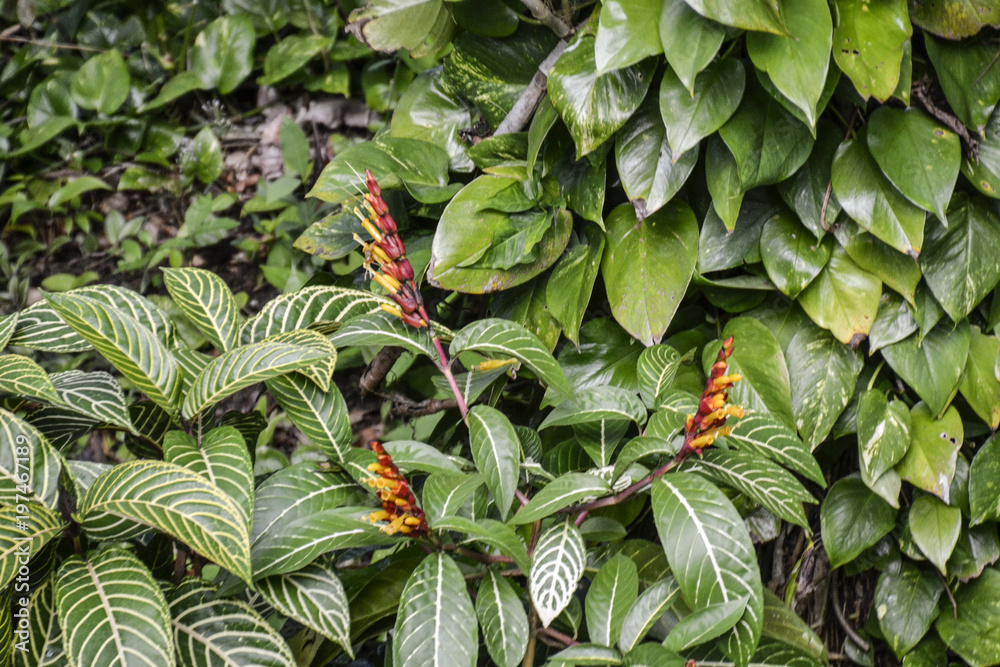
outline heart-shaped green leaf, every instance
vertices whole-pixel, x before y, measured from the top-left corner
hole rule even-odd
[[[679,155],[698,145],[701,139],[716,132],[735,112],[742,98],[745,82],[745,72],[741,63],[734,59],[724,59],[710,65],[700,73],[694,86],[690,92],[670,67],[665,70],[661,83],[659,97],[660,110],[666,129],[667,137],[673,154]]]
[[[857,266],[839,245],[834,245],[829,261],[819,274],[800,295],[799,304],[816,324],[830,331],[841,342],[855,346],[867,336],[872,326],[878,308],[882,284],[876,277]]]
[[[892,96],[898,84],[904,52],[904,45],[910,37],[912,30],[905,0],[889,0],[885,2],[871,3],[860,0],[835,0],[839,19],[833,34],[833,56],[838,66],[850,78],[858,92],[866,99],[871,96],[883,102]]]

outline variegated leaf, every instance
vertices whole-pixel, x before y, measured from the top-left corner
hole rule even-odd
[[[644,350],[640,355],[637,365],[637,374],[639,381],[639,387],[646,405],[653,409],[658,409],[661,404],[661,398],[671,385],[681,364],[687,359],[688,355],[682,356],[673,347],[663,344],[657,344]]]
[[[510,582],[490,569],[479,587],[476,599],[476,611],[484,636],[487,649],[492,660],[501,667],[514,667],[521,663],[527,647],[529,632],[528,619],[521,601]]]
[[[73,293],[53,294],[46,297],[59,316],[75,331],[88,342],[140,390],[169,413],[176,414],[181,388],[180,375],[175,362],[167,347],[138,321],[125,312],[101,303],[89,297]]]
[[[517,525],[527,524],[551,515],[562,509],[585,499],[593,499],[609,494],[611,490],[607,483],[601,477],[585,473],[570,472],[552,481],[539,492],[511,519],[511,523]]]
[[[181,395],[185,396],[189,393],[194,381],[209,363],[213,360],[212,356],[193,349],[183,348],[171,350],[181,374],[182,386]]]
[[[337,362],[337,351],[335,346],[323,335],[312,329],[302,329],[276,334],[270,337],[266,341],[289,343],[310,347],[329,354],[315,363],[300,369],[297,372],[306,376],[324,391],[329,391],[332,377]]]
[[[214,589],[199,581],[188,580],[177,588],[172,597],[169,608],[178,663],[186,667],[202,667],[256,665],[267,667],[297,667],[297,663],[291,651],[279,633],[245,602],[229,599],[214,599]]]
[[[228,570],[245,581],[250,581],[250,552],[247,525],[237,504],[217,486],[198,474],[172,463],[157,461],[132,461],[115,466],[96,480],[79,503],[78,510],[83,528],[96,539],[124,539],[121,535],[135,535],[135,530],[129,524],[151,527],[191,546],[195,551]]]
[[[25,420],[37,429],[50,444],[54,448],[59,451],[63,451],[78,443],[81,437],[88,434],[99,425],[95,420],[63,407],[41,406],[24,416]]]
[[[332,461],[343,462],[353,440],[346,404],[342,395],[334,384],[326,392],[302,374],[292,373],[267,380],[266,385],[269,391],[295,426]]]
[[[173,667],[176,663],[173,648],[170,618],[163,593],[147,568],[132,552],[117,546],[110,546],[83,556],[71,556],[61,566],[57,577],[55,594],[60,624],[64,631],[64,645],[72,665],[140,665]]]
[[[72,370],[54,374],[50,376],[63,408],[70,410],[99,423],[133,433],[133,427],[122,389],[118,382],[111,374],[101,371],[86,372],[77,370]]]
[[[448,555],[439,552],[427,556],[411,575],[401,596],[393,644],[393,665],[401,667],[423,667],[430,664],[439,667],[473,667],[477,664],[478,632],[475,613],[467,592],[465,581],[461,571]]]
[[[710,478],[745,495],[779,517],[809,530],[809,526],[802,504],[818,502],[798,481],[794,476],[772,461],[752,452],[733,450],[710,449],[704,452],[702,457],[688,459],[685,469],[703,473]]]
[[[250,457],[243,439],[234,427],[224,426],[215,428],[203,435],[200,447],[195,438],[180,431],[167,432],[164,441],[164,459],[201,475],[217,486],[231,498],[241,513],[248,533],[251,511],[253,506],[254,478]]]
[[[432,528],[437,531],[455,531],[461,534],[463,543],[480,542],[511,558],[524,572],[530,569],[530,560],[522,539],[516,534],[512,528],[496,520],[484,518],[475,520],[460,516],[447,516],[435,519]]]
[[[760,412],[754,412],[748,414],[732,427],[732,432],[724,440],[736,448],[755,452],[823,486],[825,482],[821,469],[807,447],[790,428],[768,414]]]
[[[456,514],[469,497],[486,481],[481,474],[445,473],[433,473],[425,481],[422,493],[423,508],[426,513],[431,527],[442,517]]]
[[[58,484],[61,467],[61,458],[35,427],[12,413],[0,408],[0,505],[17,505],[19,497],[32,499],[49,508],[55,508],[58,494]]]
[[[296,572],[266,577],[256,582],[257,589],[272,606],[282,614],[299,622],[339,645],[353,658],[350,631],[350,616],[348,610],[348,600],[343,586],[331,566],[312,564]]]
[[[368,345],[383,346],[391,345],[401,347],[409,351],[436,359],[437,355],[428,331],[424,329],[415,329],[403,323],[399,318],[380,309],[376,312],[349,319],[340,329],[330,336],[330,340],[339,348],[350,346]],[[447,329],[439,325],[435,325],[435,330],[440,337],[450,333]]]
[[[616,386],[597,386],[578,391],[575,397],[561,403],[550,413],[538,428],[542,430],[549,427],[581,424],[603,420],[617,420],[634,421],[641,427],[646,423],[647,411],[641,400],[633,393]]]
[[[573,597],[583,572],[586,558],[586,551],[583,539],[575,525],[568,519],[552,526],[542,534],[536,546],[529,578],[530,594],[543,626],[548,627],[552,622],[567,606]]]
[[[21,312],[10,344],[46,352],[79,352],[91,349],[93,345],[67,324],[47,301],[39,301]],[[167,348],[171,347],[175,334],[175,328],[168,315],[149,300],[134,291],[114,285],[95,285],[72,290],[68,295],[87,297],[106,307],[125,313],[155,335]]]
[[[163,269],[164,283],[175,303],[191,321],[217,349],[224,351],[231,349],[238,344],[239,314],[236,302],[229,288],[219,276],[207,270],[194,268],[177,268],[175,269]]]
[[[14,333],[18,322],[19,316],[19,312],[15,312],[8,315],[0,316],[0,352],[5,349]]]
[[[21,566],[27,566],[30,558],[38,553],[41,548],[60,533],[65,525],[59,516],[44,506],[32,501],[0,507],[0,588],[4,587],[14,579]],[[22,580],[28,581],[27,574]]]
[[[15,354],[2,354],[0,358],[0,394],[6,394],[51,404],[58,404],[60,401],[51,380],[45,370],[30,358]]]
[[[150,401],[141,401],[129,406],[129,414],[138,436],[131,441],[135,444],[129,447],[135,453],[137,448],[145,451],[144,458],[160,458],[162,454],[162,442],[167,431],[180,425],[176,419],[154,403]],[[130,444],[130,440],[126,437],[126,445]]]
[[[749,596],[745,610],[733,630],[720,639],[724,651],[738,666],[746,667],[760,639],[763,617],[763,588],[752,542],[741,517],[732,504],[712,483],[697,475],[679,472],[664,476],[652,484],[652,504],[657,530],[672,571],[689,606],[695,611],[711,605]]]
[[[630,557],[620,553],[607,560],[592,580],[585,599],[585,612],[589,637],[593,642],[610,647],[618,643],[623,620],[629,609],[636,600],[638,593],[638,577],[636,565]]]
[[[88,461],[72,460],[66,462],[64,470],[71,477],[71,481],[76,492],[76,497],[81,498],[94,482],[103,474],[112,468],[113,464]]]
[[[235,348],[215,358],[199,374],[184,401],[182,411],[186,418],[190,418],[226,397],[245,387],[304,368],[331,356],[329,352],[299,344],[268,340]],[[318,339],[323,336],[313,333]]]
[[[520,444],[516,432],[509,420],[503,413],[489,406],[480,405],[472,407],[468,415],[470,443],[474,460],[494,498],[502,520],[506,520],[513,500],[519,477]]]
[[[42,582],[32,587],[28,608],[29,627],[25,650],[15,650],[13,663],[15,667],[66,667],[69,663],[62,644],[62,632],[59,624],[55,600],[55,577],[54,573],[45,578]]]
[[[332,332],[345,322],[355,317],[380,311],[380,304],[392,302],[370,292],[330,286],[310,286],[293,293],[281,295],[267,303],[259,313],[245,323],[240,332],[240,340],[242,344],[258,342],[275,334],[305,328],[316,328],[325,333]]]
[[[571,396],[573,391],[562,369],[546,347],[535,335],[519,324],[504,319],[483,319],[470,324],[454,335],[450,345],[451,355],[456,358],[461,351],[476,351],[501,358],[516,358],[538,375],[545,384],[564,396]]]
[[[673,577],[668,576],[645,590],[631,606],[623,619],[619,640],[619,647],[623,653],[627,653],[639,643],[669,608],[680,599],[680,589]]]
[[[11,662],[14,649],[14,634],[15,626],[13,616],[12,596],[13,588],[0,589],[0,663],[7,664]]]

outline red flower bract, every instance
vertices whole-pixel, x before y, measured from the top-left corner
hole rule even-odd
[[[368,518],[374,523],[387,522],[381,525],[380,529],[389,534],[399,533],[415,537],[430,534],[424,511],[418,507],[416,499],[408,485],[389,455],[378,441],[371,441],[371,448],[377,457],[377,462],[369,465],[368,470],[378,475],[367,480],[370,487],[376,488],[384,509],[371,513]]]
[[[696,414],[687,416],[684,444],[677,456],[678,460],[682,460],[692,453],[700,454],[718,438],[727,435],[731,432],[731,427],[725,425],[727,417],[743,418],[744,410],[737,406],[725,405],[728,397],[727,389],[743,378],[740,374],[726,375],[728,358],[733,352],[733,337],[725,341],[710,371],[705,390],[700,400]]]

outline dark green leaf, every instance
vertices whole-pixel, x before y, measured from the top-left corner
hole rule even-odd
[[[862,269],[878,277],[883,283],[903,296],[908,303],[914,303],[917,287],[922,275],[918,263],[914,257],[902,254],[874,236],[864,231],[844,214],[837,221],[833,231],[835,236],[850,258]]]
[[[946,574],[946,564],[958,540],[962,521],[961,510],[957,507],[949,506],[933,495],[923,494],[916,498],[911,506],[908,518],[908,526],[913,542],[920,550],[938,569],[942,574]]]
[[[638,593],[638,579],[636,566],[632,560],[625,555],[617,554],[604,564],[593,579],[585,599],[585,611],[589,636],[592,641],[605,646],[612,647],[618,642],[625,616],[631,606],[636,600]]]
[[[989,567],[974,581],[960,587],[954,597],[958,612],[957,619],[949,612],[940,615],[935,626],[938,633],[952,651],[958,654],[966,663],[975,667],[984,667],[1000,662],[1000,571]]]
[[[705,19],[683,0],[664,0],[659,20],[660,37],[667,62],[689,91],[693,89],[696,75],[710,63],[721,45],[726,34],[723,26],[713,21]]]
[[[820,514],[823,545],[829,557],[831,567],[835,568],[850,562],[894,528],[897,511],[866,487],[859,478],[849,477],[837,481],[830,489],[822,505]]]
[[[897,657],[901,657],[914,648],[927,632],[938,614],[938,601],[943,591],[941,580],[929,572],[922,571],[905,561],[898,572],[887,570],[880,575],[875,591],[874,605],[880,628],[887,642]]]
[[[819,273],[830,258],[830,243],[820,243],[798,220],[792,213],[780,212],[769,219],[761,231],[760,250],[764,265],[772,282],[785,294],[794,299]]]
[[[528,524],[552,515],[564,508],[586,499],[604,496],[610,492],[608,485],[600,476],[571,472],[552,481],[537,494],[510,521],[515,525]]]
[[[681,619],[670,631],[663,645],[667,650],[678,652],[683,651],[717,637],[734,626],[745,611],[749,597],[745,596],[726,602],[712,604],[697,610]]]
[[[723,331],[722,338],[734,337],[733,351],[730,357],[728,373],[739,373],[744,377],[729,390],[731,404],[740,405],[746,409],[770,414],[788,426],[793,428],[795,421],[792,406],[788,368],[782,351],[770,330],[760,322],[748,317],[731,319]],[[718,347],[705,353],[714,362]]]
[[[835,0],[839,20],[833,34],[833,56],[841,70],[850,78],[860,95],[866,99],[870,96],[883,102],[892,96],[898,84],[905,43],[909,40],[912,30],[905,0],[893,0],[876,4],[867,3],[862,0]]]
[[[724,59],[710,65],[699,74],[693,90],[689,91],[670,67],[666,69],[660,87],[659,100],[660,110],[666,129],[667,137],[673,154],[680,155],[697,146],[701,140],[717,131],[735,112],[742,98],[745,82],[745,72],[741,63],[734,59]]]
[[[473,164],[466,155],[458,132],[472,125],[470,110],[466,104],[446,93],[439,74],[430,69],[416,78],[405,90],[392,116],[390,136],[417,139],[435,144],[446,150],[450,157],[452,170],[462,172],[473,170]],[[467,1],[455,4],[455,7],[473,4]]]
[[[488,487],[493,495],[502,520],[506,520],[512,502],[519,477],[519,462],[520,450],[518,437],[507,417],[494,408],[484,405],[478,405],[471,409],[468,416],[469,424],[470,443],[476,466],[484,476]]]
[[[528,619],[520,599],[509,580],[493,571],[489,571],[479,587],[476,599],[476,611],[490,657],[501,667],[513,667],[520,664],[527,647],[529,635]]]
[[[578,243],[570,246],[556,264],[548,281],[545,292],[545,301],[547,309],[563,328],[565,336],[579,346],[579,330],[596,281],[605,244],[604,234],[595,226],[589,224],[585,229],[586,236]]]
[[[951,323],[941,323],[928,333],[921,342],[915,334],[899,342],[884,347],[881,352],[888,364],[928,405],[933,415],[941,414],[951,401],[958,389],[970,344],[971,330],[967,321],[963,321],[953,329]]]
[[[840,139],[838,132],[830,121],[820,118],[817,127],[817,139],[807,160],[795,174],[777,184],[777,189],[785,203],[798,215],[799,219],[817,238],[821,239],[832,221],[836,220],[841,208],[837,197],[827,196],[831,181],[831,169],[832,161]]]
[[[255,31],[251,20],[243,15],[220,17],[208,25],[197,37],[190,55],[191,63],[191,70],[197,74],[205,88],[217,88],[221,94],[229,94],[251,73],[253,65],[253,55],[256,43]]]

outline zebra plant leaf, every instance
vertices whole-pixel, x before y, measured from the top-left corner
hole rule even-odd
[[[10,340],[9,344],[47,352],[80,352],[92,349],[92,343],[67,324],[48,300],[35,303],[20,313],[14,334]],[[114,285],[94,285],[73,290],[63,296],[86,297],[106,307],[125,313],[148,330],[167,347],[171,347],[175,334],[175,328],[168,315],[149,300],[133,291]]]
[[[687,359],[687,355],[683,356],[672,347],[664,344],[658,344],[643,350],[637,363],[637,373],[641,393],[646,405],[655,410],[661,407],[663,395],[669,390],[680,366]]]
[[[265,341],[271,341],[296,344],[316,349],[328,353],[328,356],[308,366],[301,368],[297,372],[306,376],[324,391],[330,391],[330,384],[337,360],[337,349],[326,337],[311,329],[302,329],[280,333],[270,337]]]
[[[59,403],[64,408],[96,421],[131,433],[135,432],[121,387],[112,374],[101,371],[86,372],[77,370],[72,370],[50,375],[51,380],[60,399]]]
[[[30,400],[53,404],[60,404],[60,399],[51,380],[45,370],[30,358],[15,354],[2,354],[0,358],[0,393],[26,398]]]
[[[297,667],[297,663],[291,651],[279,633],[252,608],[244,602],[231,599],[214,599],[214,589],[199,581],[187,580],[174,591],[169,607],[178,663],[186,667],[208,667],[216,665],[260,665],[268,667]]]
[[[117,546],[109,546],[83,557],[77,555],[69,557],[60,567],[56,581],[55,596],[61,626],[64,630],[64,643],[71,665],[121,665],[140,664],[171,667],[176,664],[171,633],[171,622],[163,593],[147,568],[132,552]]]
[[[303,374],[293,372],[286,375],[273,378],[266,382],[267,389],[275,399],[295,426],[330,459],[342,463],[351,446],[353,439],[346,403],[338,388],[333,384],[327,392]]]
[[[176,413],[180,397],[181,383],[180,373],[172,356],[164,343],[132,316],[89,297],[74,293],[45,295],[48,301],[63,320],[77,333],[86,340],[141,391],[170,414]]]
[[[538,375],[543,382],[564,396],[571,396],[573,391],[562,369],[553,357],[546,346],[532,333],[517,323],[501,319],[483,319],[469,325],[456,333],[450,345],[451,355],[456,358],[461,351],[476,351],[501,358],[516,358]]]
[[[245,581],[250,582],[250,551],[248,526],[239,506],[220,487],[199,474],[173,463],[158,461],[132,461],[116,465],[96,480],[79,503],[78,510],[82,527],[96,539],[123,539],[119,531],[127,535],[135,533],[122,523],[136,523],[162,532],[192,547],[195,551],[228,570]]]
[[[304,368],[330,357],[331,352],[295,343],[267,340],[235,348],[213,359],[196,378],[190,391],[184,400],[182,411],[185,417],[191,418],[226,397],[248,386]],[[323,338],[320,334],[313,333],[316,338]]]
[[[469,434],[473,457],[477,467],[483,475],[500,512],[501,519],[505,520],[510,511],[519,477],[520,446],[517,434],[509,420],[504,414],[494,408],[483,405],[476,405],[468,412]]]
[[[29,625],[26,650],[15,650],[13,663],[15,667],[66,667],[68,660],[62,644],[62,634],[58,620],[55,599],[55,585],[56,577],[50,575],[39,584],[32,587],[28,608]]]
[[[493,570],[489,570],[479,587],[476,599],[476,611],[483,633],[488,653],[495,663],[501,667],[514,667],[521,663],[527,647],[529,632],[528,619],[521,601],[512,584]]]
[[[19,313],[15,312],[5,316],[0,316],[0,351],[4,350],[7,346],[16,329],[19,318]]]
[[[680,597],[680,589],[673,577],[668,576],[645,590],[635,601],[628,610],[622,622],[619,640],[619,646],[623,653],[627,653],[639,643],[663,615]]]
[[[58,484],[61,467],[61,458],[35,427],[12,413],[0,408],[0,505],[15,505],[25,499],[34,500],[51,509],[56,507]]]
[[[672,571],[687,603],[694,612],[717,603],[730,602],[747,596],[748,602],[735,628],[720,639],[722,651],[738,665],[747,665],[759,642],[763,620],[763,588],[750,536],[740,515],[723,493],[710,482],[694,474],[679,472],[664,476],[652,484],[652,507],[658,533]]]
[[[807,447],[792,430],[772,416],[762,412],[754,412],[748,414],[733,426],[731,434],[725,437],[725,441],[736,448],[759,454],[780,464],[791,471],[798,473],[824,487],[825,480],[818,464]]]
[[[256,582],[257,591],[280,613],[299,622],[339,645],[353,658],[353,652],[350,637],[350,616],[348,612],[348,600],[343,586],[331,566],[314,563],[296,572],[266,577]]]
[[[199,474],[217,486],[231,498],[240,512],[248,532],[253,501],[254,477],[249,454],[242,436],[233,426],[221,426],[213,429],[204,435],[200,446],[195,438],[180,431],[168,432],[164,440],[164,459]]]
[[[215,347],[223,351],[229,350],[237,345],[240,325],[238,307],[230,289],[220,277],[207,270],[194,268],[177,268],[175,269],[163,269],[164,283],[174,302],[181,310]]]
[[[573,598],[579,581],[583,573],[586,556],[585,544],[579,530],[568,520],[552,526],[541,535],[533,555],[533,560],[529,578],[530,594],[543,626],[548,627],[551,623],[567,606]]]
[[[610,494],[611,489],[601,477],[585,473],[571,472],[556,478],[540,491],[511,519],[511,523],[518,525],[528,524],[551,515],[564,508],[588,498],[596,498]]]
[[[211,355],[192,349],[182,348],[172,350],[172,353],[181,373],[182,379],[182,395],[186,396],[190,391],[191,387],[198,376],[213,359]]]
[[[638,595],[638,577],[636,565],[628,556],[617,554],[604,564],[593,579],[585,600],[585,608],[588,630],[591,641],[609,647],[618,643],[624,618]]]
[[[393,665],[400,667],[421,667],[434,664],[439,667],[473,667],[477,664],[478,631],[474,608],[466,590],[466,584],[461,571],[448,555],[439,552],[427,556],[411,575],[401,596],[393,644]]]
[[[355,345],[389,345],[398,346],[415,353],[422,354],[431,358],[436,358],[436,351],[426,330],[418,330],[406,325],[398,318],[380,309],[376,312],[352,318],[330,337],[331,342],[340,347]],[[440,325],[435,324],[435,331],[442,337],[449,335],[450,331]]]
[[[260,312],[244,324],[240,332],[240,342],[246,344],[261,341],[275,334],[298,329],[314,328],[326,334],[340,328],[341,324],[355,317],[380,311],[380,305],[392,301],[369,292],[330,286],[310,286],[293,293],[281,295],[266,304]]]
[[[0,588],[4,587],[13,580],[21,565],[27,564],[19,558],[26,556],[30,558],[38,553],[40,549],[62,531],[64,524],[60,517],[46,507],[34,502],[16,504],[0,507],[0,562]]]

